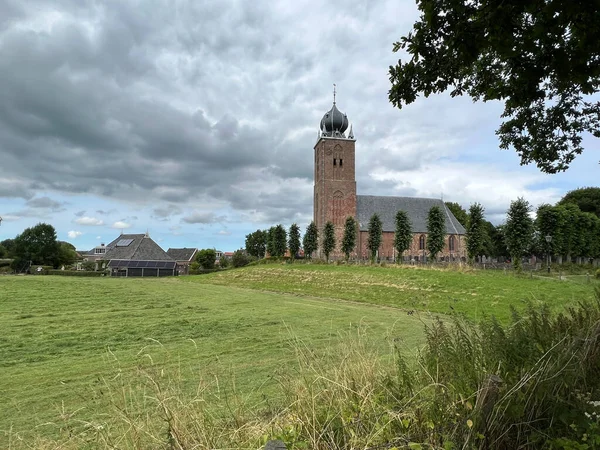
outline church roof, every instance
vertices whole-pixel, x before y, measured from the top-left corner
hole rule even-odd
[[[357,195],[356,207],[357,217],[361,231],[366,231],[368,228],[369,220],[373,214],[377,213],[382,222],[384,232],[395,232],[395,216],[398,210],[406,211],[411,222],[413,233],[427,232],[427,217],[430,209],[434,206],[440,207],[445,214],[446,234],[465,234],[464,228],[440,199],[423,198]]]

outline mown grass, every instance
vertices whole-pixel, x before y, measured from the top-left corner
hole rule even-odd
[[[237,286],[259,290],[347,300],[364,303],[383,305],[411,310],[448,314],[460,313],[473,320],[492,315],[505,324],[510,316],[510,306],[520,309],[528,302],[539,304],[546,303],[551,309],[559,310],[569,303],[593,299],[593,287],[600,285],[597,281],[575,283],[537,277],[528,274],[516,275],[512,272],[459,270],[451,269],[444,270],[406,266],[351,266],[287,264],[273,266],[255,266],[233,271],[220,272],[200,277],[188,278],[184,281],[203,284]]]
[[[300,343],[313,351],[335,351],[337,334],[361,328],[377,338],[382,352],[386,354],[387,336],[403,336],[407,350],[422,343],[422,324],[419,318],[394,309],[240,289],[233,286],[219,286],[184,282],[180,279],[126,279],[49,277],[0,277],[0,399],[0,448],[6,448],[8,440],[28,442],[33,434],[54,437],[64,428],[61,422],[106,423],[112,400],[107,394],[107,380],[141,377],[144,371],[176,373],[182,389],[192,393],[203,378],[220,397],[235,389],[259,409],[277,401],[276,377],[296,370],[296,348]]]

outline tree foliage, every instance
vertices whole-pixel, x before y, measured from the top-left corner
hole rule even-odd
[[[388,98],[397,107],[414,102],[419,94],[427,96],[451,89],[451,96],[468,95],[475,100],[498,100],[504,102],[503,122],[497,131],[501,148],[513,147],[520,156],[522,164],[536,163],[543,172],[553,173],[565,170],[576,156],[582,152],[582,133],[589,132],[600,138],[600,103],[588,97],[597,91],[600,83],[600,8],[593,2],[522,0],[493,1],[489,0],[416,0],[422,13],[411,32],[394,45],[394,51],[406,50],[412,58],[407,62],[399,61],[390,71],[391,87]]]
[[[274,256],[276,251],[275,248],[275,226],[271,226],[267,231],[266,242],[266,249],[267,253],[271,256]]]
[[[330,255],[333,250],[334,250],[336,245],[335,230],[334,226],[332,222],[328,221],[325,225],[323,232],[322,250],[325,255],[327,263]]]
[[[232,258],[232,266],[235,268],[242,267],[246,265],[250,262],[248,256],[241,250],[236,250],[233,255]]]
[[[507,215],[507,219],[504,231],[506,244],[512,260],[513,265],[516,270],[521,270],[522,266],[521,261],[527,250],[530,247],[533,233],[533,221],[529,216],[529,212],[531,211],[531,207],[527,201],[521,197],[516,200],[511,202]]]
[[[409,250],[413,238],[412,235],[412,225],[407,213],[402,210],[396,212],[395,221],[395,227],[394,244],[397,254],[397,261],[399,264],[402,260],[402,256],[405,251]]]
[[[345,260],[348,261],[351,253],[356,246],[357,236],[357,222],[352,216],[348,216],[345,222],[344,231],[341,249],[345,256]]]
[[[294,222],[290,227],[289,231],[288,246],[290,253],[291,261],[293,262],[300,249],[301,241],[300,230],[299,226]]]
[[[258,259],[263,258],[267,249],[267,231],[258,229],[254,232],[246,235],[245,242],[246,253]]]
[[[197,252],[196,257],[196,262],[204,269],[214,269],[216,260],[216,251],[213,249],[202,249]]]
[[[382,242],[382,222],[377,214],[373,214],[370,218],[368,228],[367,249],[369,250],[371,263],[374,263],[377,257],[377,253]]]
[[[466,234],[466,243],[469,262],[472,264],[475,258],[476,257],[481,255],[483,251],[486,234],[486,224],[484,218],[484,209],[481,204],[475,203],[470,206]]]
[[[586,188],[581,188],[570,191],[558,202],[559,205],[572,204],[576,204],[582,212],[587,212],[595,214],[598,217],[600,217],[600,187],[584,187]]]
[[[469,216],[465,209],[459,204],[455,202],[445,202],[445,204],[454,216],[463,227],[467,228]]]
[[[59,240],[58,259],[58,266],[70,266],[74,264],[77,259],[77,253],[74,246],[68,242],[60,241]]]
[[[445,227],[445,221],[444,214],[441,208],[437,206],[433,206],[428,213],[427,224],[427,249],[432,259],[435,260],[438,254],[444,249],[446,232]]]
[[[6,253],[4,257],[9,258],[13,258],[14,256],[15,239],[4,239],[0,244],[6,251]]]
[[[313,253],[317,250],[318,246],[318,230],[313,220],[307,227],[303,240],[303,246],[305,257],[311,259]]]
[[[280,257],[284,256],[287,248],[287,233],[283,225],[280,224],[274,227],[272,236],[273,242],[273,253],[271,253],[271,256]]]
[[[14,239],[14,247],[13,251],[15,259],[26,261],[30,261],[34,264],[45,265],[57,267],[60,262],[60,246],[57,240],[56,232],[53,226],[45,223],[40,223],[32,227],[26,229]]]

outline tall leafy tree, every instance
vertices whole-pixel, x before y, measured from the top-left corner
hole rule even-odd
[[[562,221],[559,209],[549,204],[543,204],[538,207],[534,224],[536,230],[540,236],[542,253],[551,255],[555,253],[554,249],[561,245],[562,239]],[[550,242],[545,238],[549,236]]]
[[[9,257],[8,256],[8,251],[1,243],[0,246],[0,259]]]
[[[15,240],[13,239],[6,239],[1,242],[0,241],[0,245],[6,249],[6,253],[5,257],[10,258],[14,257]]]
[[[559,205],[563,205],[571,203],[577,205],[582,212],[589,212],[594,214],[600,218],[600,187],[584,187],[586,188],[581,188],[570,191],[558,202]]]
[[[403,253],[409,249],[413,239],[412,232],[412,225],[407,213],[402,210],[396,212],[395,221],[395,225],[394,246],[397,253],[397,257],[396,262],[401,263]]]
[[[274,253],[271,255],[274,256],[280,257],[284,256],[287,248],[287,233],[283,225],[280,224],[274,227],[273,234],[273,249]]]
[[[425,96],[450,90],[450,96],[468,95],[475,100],[498,100],[504,102],[503,122],[497,132],[501,148],[513,147],[520,156],[522,164],[536,163],[543,172],[551,173],[566,170],[574,158],[582,152],[582,135],[588,132],[600,138],[600,102],[591,97],[600,87],[600,28],[598,24],[598,6],[588,2],[533,0],[509,0],[497,1],[475,0],[416,0],[422,13],[410,32],[394,45],[394,51],[406,50],[411,58],[390,68],[390,101],[399,108],[415,101],[420,94]]]
[[[245,244],[246,253],[257,258],[264,258],[267,247],[267,231],[258,229],[254,232],[246,235]]]
[[[444,214],[441,208],[437,206],[433,206],[429,211],[427,221],[427,249],[432,259],[435,260],[438,254],[443,250],[445,243],[445,236],[446,234]]]
[[[290,227],[288,236],[288,246],[290,253],[291,261],[293,262],[300,249],[301,241],[300,230],[299,226],[294,222]]]
[[[348,261],[351,253],[354,249],[356,245],[357,235],[357,225],[356,221],[352,216],[348,216],[345,222],[344,231],[342,242],[342,251],[345,256],[345,260]]]
[[[455,202],[445,202],[445,204],[454,216],[463,227],[467,228],[469,216],[466,210],[459,204]]]
[[[215,268],[216,256],[216,251],[213,249],[202,249],[197,252],[196,257],[196,262],[204,269],[210,270]]]
[[[369,250],[371,263],[375,262],[377,254],[382,242],[382,222],[380,218],[377,214],[373,214],[370,218],[368,228],[367,249]]]
[[[327,263],[330,255],[333,250],[334,250],[336,245],[335,230],[334,226],[332,222],[328,221],[325,225],[323,232],[322,247],[323,252],[325,255]]]
[[[303,247],[304,253],[306,258],[312,259],[312,255],[318,248],[318,230],[313,220],[311,223],[307,227],[305,234],[303,238]]]
[[[59,256],[60,246],[57,240],[56,231],[52,225],[44,223],[40,223],[32,227],[26,229],[14,239],[14,258],[26,261],[30,261],[34,264],[50,265],[57,267],[59,263]]]
[[[59,241],[58,261],[58,266],[69,266],[75,263],[77,259],[77,253],[75,247],[70,243],[63,241]]]
[[[467,242],[466,243],[469,262],[472,264],[476,256],[482,255],[486,234],[486,224],[484,218],[484,209],[480,203],[473,203],[469,209],[469,219],[467,224],[466,237]]]
[[[533,233],[533,221],[529,215],[531,208],[530,204],[523,198],[519,198],[511,203],[507,215],[507,219],[504,231],[506,244],[512,260],[513,265],[516,270],[522,270],[522,265],[521,260],[531,244]]]

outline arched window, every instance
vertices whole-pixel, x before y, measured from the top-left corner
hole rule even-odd
[[[419,250],[425,250],[425,246],[426,242],[425,235],[420,235],[419,240]]]
[[[450,252],[454,252],[455,250],[455,239],[453,235],[452,234],[449,238],[449,250]]]
[[[333,193],[333,207],[332,216],[333,214],[332,222],[336,225],[342,225],[344,221],[343,212],[343,202],[344,194],[339,190]]]

